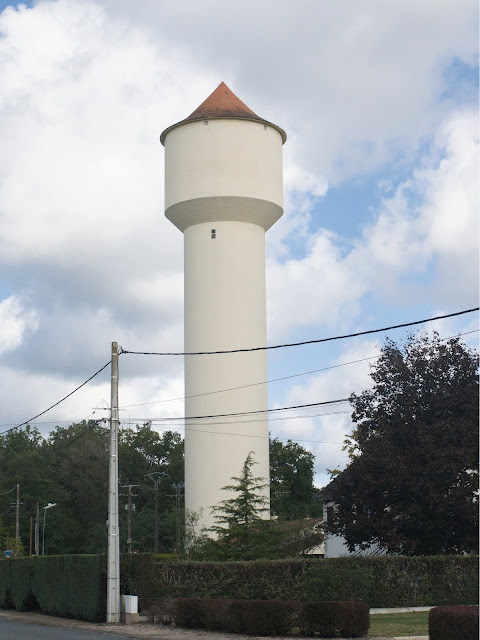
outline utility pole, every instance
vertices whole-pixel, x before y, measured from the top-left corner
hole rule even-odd
[[[175,495],[169,495],[169,497],[175,497],[176,511],[176,552],[179,553],[180,551],[180,537],[181,539],[180,530],[180,508],[182,493],[182,491],[186,485],[182,482],[172,484],[175,491]]]
[[[156,472],[152,472],[154,473],[144,475],[154,481],[155,499],[155,505],[154,544],[154,553],[158,553],[159,531],[158,496],[158,489],[159,481],[164,477],[169,475],[168,473]]]
[[[16,541],[17,553],[18,553],[20,541],[19,526],[20,504],[20,484],[17,483],[16,488],[16,530],[15,537]]]
[[[132,503],[131,498],[137,496],[132,496],[132,487],[137,487],[140,485],[133,485],[130,484],[126,485],[122,485],[122,488],[128,488],[128,506],[127,529],[127,547],[128,553],[132,553],[132,547],[131,526],[131,517]]]
[[[120,562],[118,512],[118,427],[119,423],[118,414],[118,346],[117,342],[112,342],[111,359],[111,407],[110,430],[109,471],[108,531],[107,578],[107,623],[119,623],[120,619]]]

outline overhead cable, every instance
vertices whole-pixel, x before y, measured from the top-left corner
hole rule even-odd
[[[110,365],[111,361],[109,361],[85,381],[68,394],[45,410],[39,413],[33,417],[7,430],[0,433],[2,435],[26,425],[37,418],[43,415],[58,405],[71,396],[84,386],[99,374],[107,367]]]
[[[162,418],[167,424],[171,421],[179,421],[200,420],[209,418],[226,417],[232,417],[248,415],[268,414],[271,413],[309,407],[320,406],[349,402],[349,398],[341,399],[311,403],[278,408],[253,411],[219,414],[206,415],[200,416],[170,417]],[[149,419],[145,420],[149,422]]]
[[[379,358],[380,354],[371,356],[322,368],[298,373],[248,384],[195,394],[173,398],[169,398],[148,402],[126,405],[122,405],[119,409],[124,409],[176,401],[228,392],[252,387],[289,379],[318,373],[337,368],[370,360]],[[442,339],[443,341],[448,340],[454,337],[459,337],[480,331],[476,329]]]
[[[269,350],[313,344],[321,343],[360,336],[373,334],[395,329],[408,327],[434,321],[458,316],[478,311],[479,307],[424,319],[411,322],[394,325],[386,327],[331,337],[310,340],[293,343],[288,343],[275,345],[226,350],[191,352],[146,352],[126,350],[120,347],[119,354],[147,355],[174,356],[216,355],[221,354],[248,352]]]

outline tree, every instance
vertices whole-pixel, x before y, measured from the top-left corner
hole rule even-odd
[[[300,445],[289,440],[284,445],[278,438],[270,439],[270,473],[271,507],[272,513],[281,519],[290,520],[302,519],[308,516],[315,517],[319,515],[321,506],[314,498],[318,490],[313,486],[314,466],[314,455]]]
[[[478,547],[478,356],[464,345],[458,337],[442,341],[436,332],[431,339],[427,335],[409,336],[402,347],[388,339],[371,374],[374,383],[373,388],[350,396],[356,428],[346,443],[352,462],[328,487],[336,506],[328,525],[328,532],[344,536],[351,551],[358,545],[363,548],[375,542],[390,552],[417,555],[470,552]]]
[[[261,520],[261,513],[269,510],[267,506],[269,500],[259,492],[267,486],[263,477],[253,477],[252,466],[257,464],[253,459],[253,452],[250,452],[244,462],[240,477],[231,477],[235,484],[223,486],[222,490],[236,493],[236,496],[222,501],[211,509],[215,515],[216,525],[210,530],[224,538],[231,535],[231,529],[239,527],[247,527]]]
[[[254,477],[252,468],[256,463],[253,459],[253,452],[250,452],[243,465],[240,476],[232,478],[233,484],[223,486],[222,490],[233,492],[234,496],[224,500],[212,507],[216,524],[209,531],[219,537],[217,541],[206,541],[205,555],[210,557],[215,556],[221,559],[250,559],[258,556],[258,544],[262,545],[261,534],[264,530],[261,514],[268,511],[268,500],[262,492],[267,485],[262,477]]]

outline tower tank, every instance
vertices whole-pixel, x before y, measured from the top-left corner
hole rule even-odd
[[[257,116],[223,83],[187,118],[167,128],[159,137],[165,148],[165,215],[184,235],[184,291],[185,353],[266,347],[265,233],[283,214],[282,146],[287,136],[281,128]],[[215,522],[211,508],[233,495],[221,489],[239,474],[250,451],[254,461],[253,476],[264,478],[263,494],[269,504],[269,468],[267,354],[264,349],[237,353],[185,356],[185,508],[199,516],[199,526],[209,528]],[[269,519],[269,510],[261,516]]]

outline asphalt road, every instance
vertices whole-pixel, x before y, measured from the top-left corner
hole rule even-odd
[[[0,640],[101,640],[116,639],[129,640],[129,637],[80,630],[54,627],[43,625],[29,624],[0,620]],[[130,637],[130,640],[136,639]]]

